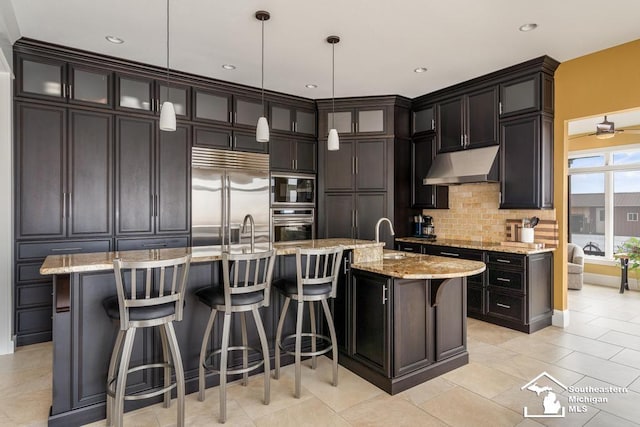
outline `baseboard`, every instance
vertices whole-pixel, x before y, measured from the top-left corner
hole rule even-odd
[[[621,276],[614,276],[591,273],[584,273],[584,277],[583,279],[584,283],[610,287],[620,289]],[[629,273],[629,279],[628,284],[630,290],[640,290],[640,285],[639,287],[638,280],[634,277],[635,271]]]
[[[563,311],[564,310],[556,310],[554,309],[552,317],[552,325],[558,327],[565,328],[569,326],[570,322],[570,313],[568,309]]]

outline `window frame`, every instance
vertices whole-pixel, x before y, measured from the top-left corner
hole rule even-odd
[[[568,154],[568,174],[570,180],[572,175],[578,175],[592,173],[604,173],[605,217],[605,230],[604,234],[605,240],[604,256],[588,255],[584,257],[590,261],[596,261],[615,262],[614,254],[615,250],[614,213],[614,173],[626,171],[640,171],[640,162],[627,164],[613,164],[614,153],[640,150],[640,144],[628,144],[622,145],[582,150],[570,151]],[[579,167],[570,168],[571,160],[579,158],[599,156],[597,155],[603,155],[605,161],[603,166]],[[571,230],[569,229],[568,236],[571,237]],[[570,199],[571,193],[568,194]]]

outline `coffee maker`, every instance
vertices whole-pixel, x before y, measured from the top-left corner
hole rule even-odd
[[[436,238],[434,222],[432,217],[428,215],[423,216],[424,221],[422,229],[422,237],[430,239],[434,239]]]
[[[422,238],[435,239],[436,237],[435,232],[435,228],[433,222],[433,218],[428,215],[417,215],[413,217],[413,236]]]

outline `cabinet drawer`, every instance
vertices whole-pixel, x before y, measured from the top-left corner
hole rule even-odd
[[[490,267],[488,274],[488,286],[493,286],[497,287],[523,291],[524,289],[524,283],[523,276],[522,272],[505,270]]]
[[[43,262],[37,261],[39,262],[20,264],[16,266],[16,280],[23,283],[26,282],[51,282],[51,275],[40,275],[39,270]]]
[[[173,238],[166,238],[134,239],[118,239],[116,242],[116,250],[120,251],[154,249],[188,247],[188,237],[175,237]]]
[[[51,331],[52,325],[52,310],[51,306],[41,307],[42,308],[16,310],[15,325],[15,332],[19,335]]]
[[[52,302],[52,282],[47,283],[29,284],[16,285],[16,309],[40,306],[50,306]]]
[[[495,252],[488,252],[488,263],[493,263],[503,265],[510,265],[518,267],[524,266],[525,256],[512,254],[503,253]]]
[[[430,255],[458,258],[470,260],[480,261],[484,261],[483,252],[470,249],[466,249],[446,246],[425,245],[425,252]]]
[[[396,245],[397,250],[402,251],[404,251],[416,253],[422,253],[422,245],[415,243],[401,242],[397,242]]]
[[[17,244],[17,259],[22,260],[44,258],[49,255],[58,255],[74,253],[107,252],[111,251],[111,239],[87,241],[66,241],[52,242],[20,243]]]
[[[487,294],[488,301],[487,308],[489,315],[510,320],[514,320],[519,322],[523,322],[525,318],[524,307],[525,309],[525,303],[524,301],[525,297],[521,296],[515,296],[501,293],[489,290]]]

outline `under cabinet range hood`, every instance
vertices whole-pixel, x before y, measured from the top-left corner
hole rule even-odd
[[[437,154],[430,168],[426,177],[423,181],[423,185],[448,185],[468,183],[489,182],[499,182],[498,169],[498,146],[492,146],[481,148],[471,149],[447,153]]]

